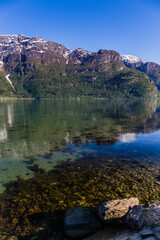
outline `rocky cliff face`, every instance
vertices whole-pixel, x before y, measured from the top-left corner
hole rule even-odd
[[[139,68],[136,69],[139,70],[145,73],[150,77],[152,78],[154,82],[158,89],[159,91],[160,89],[160,65],[156,63],[152,62],[148,62],[144,64],[142,64],[144,65]]]
[[[64,46],[60,44],[53,42],[44,40],[38,37],[29,37],[21,35],[0,35],[0,66],[1,70],[5,70],[12,71],[15,66],[20,63],[32,63],[39,64],[50,65],[54,63],[58,64],[59,63],[63,63],[67,65],[70,64],[82,64],[85,62],[92,64],[99,64],[112,63],[121,62],[123,67],[120,56],[117,52],[113,51],[101,50],[97,53],[93,52],[89,52],[82,49],[81,48],[73,50],[69,50]]]
[[[0,35],[0,71],[6,71],[10,72],[19,64],[24,64],[49,65],[54,64],[77,65],[94,65],[98,66],[98,71],[106,71],[114,65],[118,65],[116,70],[122,70],[125,68],[124,63],[128,68],[136,69],[142,71],[150,76],[156,75],[160,75],[160,65],[150,62],[145,63],[139,58],[134,56],[128,55],[124,55],[120,57],[119,53],[111,50],[104,50],[102,49],[97,52],[91,52],[84,50],[80,48],[73,50],[68,50],[64,45],[56,43],[51,41],[47,41],[41,38],[37,37],[31,37],[20,35]]]
[[[148,62],[144,64],[143,63],[143,68],[142,66],[140,70],[142,70],[146,73],[152,75],[158,73],[156,74],[160,74],[160,65],[156,63],[152,62]]]
[[[117,96],[117,91],[122,96],[129,96],[130,94],[138,96],[145,95],[154,95],[156,90],[145,74],[140,75],[137,73],[126,68],[125,64],[129,67],[136,69],[143,66],[143,61],[130,57],[125,57],[121,58],[120,54],[112,50],[104,50],[102,49],[97,52],[90,52],[80,48],[73,50],[69,50],[63,45],[37,37],[31,37],[20,35],[0,35],[0,71],[5,73],[7,82],[13,84],[12,88],[23,96],[28,96],[29,93],[32,96],[50,96],[59,94],[63,96],[64,92],[68,95],[77,96],[77,90],[80,85],[81,87],[81,91],[80,95],[91,95],[95,96],[108,97],[112,95]],[[137,93],[137,87],[139,83],[141,85],[140,89]]]
[[[123,62],[124,62],[126,66],[130,68],[135,69],[139,68],[144,65],[144,62],[138,57],[130,55],[122,55],[121,58]]]
[[[20,35],[1,35],[0,38],[0,53],[1,69],[5,70],[12,71],[15,66],[20,63],[28,62],[39,64],[48,64],[57,63],[65,61],[65,54],[67,50],[63,45],[48,41],[42,39],[38,37],[33,37],[31,38],[26,36]]]
[[[158,89],[160,89],[160,65],[156,63],[152,62],[144,62],[139,58],[134,56],[128,55],[124,55],[120,57],[126,66],[132,69],[135,69],[145,73],[146,74],[150,77],[151,77]]]

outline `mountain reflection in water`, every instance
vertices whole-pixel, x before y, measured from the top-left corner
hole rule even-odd
[[[4,190],[4,183],[16,179],[17,174],[27,178],[33,177],[33,173],[28,166],[28,160],[34,161],[47,170],[51,169],[58,161],[70,159],[74,160],[83,157],[84,153],[90,153],[95,152],[99,157],[99,154],[104,154],[104,156],[115,156],[121,158],[126,157],[129,159],[135,156],[140,158],[145,156],[154,158],[156,161],[160,156],[160,150],[159,146],[160,140],[160,132],[158,131],[160,127],[160,104],[155,99],[143,100],[107,100],[82,99],[78,100],[65,100],[17,101],[4,101],[0,102],[0,179],[0,191]]]

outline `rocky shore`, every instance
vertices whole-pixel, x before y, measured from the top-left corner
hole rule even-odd
[[[99,240],[136,240],[145,239],[149,240],[160,239],[160,203],[154,203],[144,207],[140,206],[138,198],[128,198],[130,199],[115,200],[104,203],[94,209],[91,209],[80,207],[69,209],[66,211],[64,223],[66,235],[71,239]],[[84,235],[91,235],[87,237]]]
[[[130,198],[126,199],[118,200],[114,200],[104,203],[103,203],[95,208],[77,207],[67,209],[62,217],[63,221],[58,223],[61,227],[61,231],[53,234],[54,228],[53,224],[51,229],[49,231],[53,233],[44,238],[44,234],[43,234],[46,229],[42,227],[38,233],[30,238],[32,240],[40,240],[44,239],[49,240],[69,240],[67,239],[76,240],[115,240],[160,240],[160,202],[153,203],[146,206],[140,206],[138,198]],[[11,239],[16,239],[14,238],[8,238]]]

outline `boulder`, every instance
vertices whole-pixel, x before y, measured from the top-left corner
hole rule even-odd
[[[141,206],[136,205],[127,213],[126,220],[126,221],[129,227],[134,230],[139,230],[142,226],[144,222],[144,208]]]
[[[148,207],[145,208],[145,225],[150,226],[160,226],[160,202],[156,202],[156,203],[149,204]]]
[[[100,221],[97,217],[90,209],[83,207],[74,207],[76,208],[71,208],[66,210],[65,217],[64,226],[65,224],[65,232],[68,237],[71,238],[75,239],[76,238],[81,238],[89,235],[98,231],[102,228]]]
[[[144,238],[152,237],[154,235],[153,231],[149,228],[144,228],[144,229],[140,231],[141,236],[144,240]]]
[[[151,236],[151,237],[147,237],[147,238],[145,238],[145,240],[157,240],[157,239],[155,239],[155,237]],[[159,239],[158,240],[159,240]]]
[[[135,205],[137,205],[139,204],[139,200],[136,198],[128,198],[130,199],[114,200],[104,203],[97,207],[97,211],[98,215],[103,222],[108,223],[116,222],[119,223],[124,223],[125,221],[126,215],[131,208]]]
[[[91,236],[90,236],[83,240],[142,240],[140,233],[134,232],[132,232],[129,228],[128,230],[125,226],[117,225],[110,225],[110,226],[96,233]]]

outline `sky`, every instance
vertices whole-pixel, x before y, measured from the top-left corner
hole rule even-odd
[[[82,48],[89,51],[97,51],[100,49],[105,49],[118,51],[122,55],[126,54],[140,57],[144,61],[152,61],[160,64],[160,0],[0,0],[0,34],[21,34],[29,36],[38,36],[64,45],[69,49]]]

